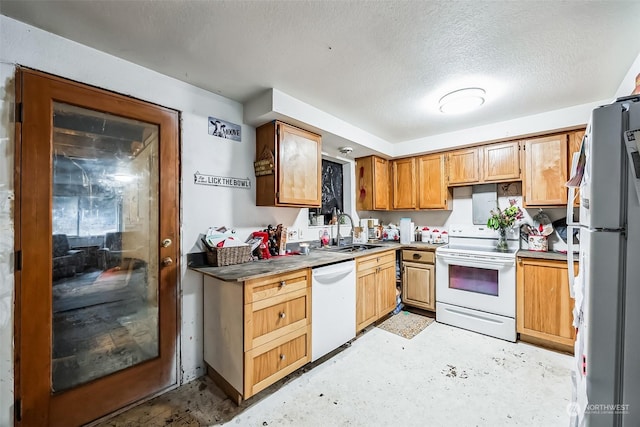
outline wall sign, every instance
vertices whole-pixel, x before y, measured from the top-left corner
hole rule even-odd
[[[265,148],[257,161],[254,162],[254,166],[255,176],[257,177],[259,176],[270,175],[274,173],[275,163],[275,159],[273,154],[269,148]]]
[[[240,142],[241,140],[241,126],[236,124],[212,117],[208,117],[208,134],[222,138],[229,139]]]
[[[251,188],[251,182],[248,177],[244,179],[240,178],[218,176],[202,174],[197,171],[194,175],[194,183],[196,184],[214,186],[219,186],[236,188],[249,189]]]

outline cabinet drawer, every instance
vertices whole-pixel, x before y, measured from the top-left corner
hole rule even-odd
[[[245,399],[260,391],[309,362],[311,355],[311,324],[270,342],[264,345],[245,352],[245,376],[244,395]]]
[[[246,281],[244,287],[245,291],[244,302],[246,304],[262,300],[306,288],[310,286],[310,282],[309,269],[305,269],[289,273]]]
[[[395,263],[395,251],[391,251],[364,257],[357,258],[357,270],[358,272],[381,266],[384,264]]]
[[[310,294],[306,288],[303,289],[245,305],[245,350],[255,348],[292,331],[310,324]]]
[[[434,252],[427,251],[409,250],[402,250],[402,257],[403,261],[409,261],[423,263],[428,263],[435,264],[435,256]]]

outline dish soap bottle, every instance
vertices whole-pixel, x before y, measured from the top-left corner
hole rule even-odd
[[[327,246],[329,245],[330,237],[327,229],[325,228],[320,238],[321,242],[321,246]]]

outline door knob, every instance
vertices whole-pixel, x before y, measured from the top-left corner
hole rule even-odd
[[[163,240],[161,244],[163,248],[169,247],[172,243],[172,240],[168,238],[167,238]]]
[[[168,257],[165,257],[162,261],[162,265],[166,267],[167,266],[171,265],[173,262],[172,258]]]

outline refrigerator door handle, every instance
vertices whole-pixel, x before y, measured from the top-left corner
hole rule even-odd
[[[573,231],[578,227],[567,225],[567,254],[568,276],[568,282],[570,297],[575,299],[574,287],[575,279],[574,268],[573,245]]]

